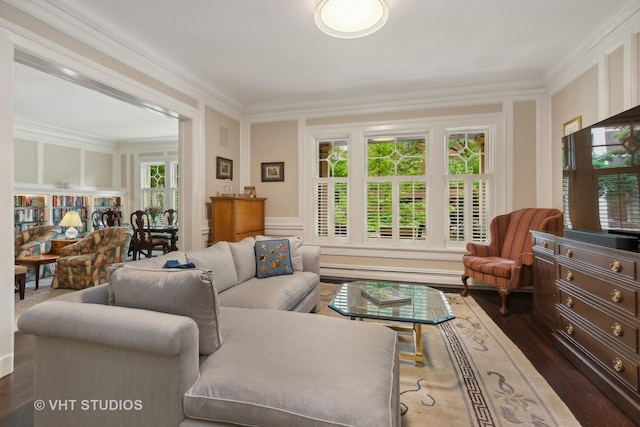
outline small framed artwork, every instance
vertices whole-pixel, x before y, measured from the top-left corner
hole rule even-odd
[[[272,162],[270,163],[261,163],[261,178],[262,182],[273,182],[284,181],[284,162]]]
[[[220,157],[216,157],[216,179],[233,179],[233,162],[232,160]]]
[[[581,116],[579,116],[563,124],[563,136],[565,136],[575,132],[581,129],[582,129]]]
[[[247,197],[256,197],[256,193],[255,186],[245,186],[244,189],[244,195]]]

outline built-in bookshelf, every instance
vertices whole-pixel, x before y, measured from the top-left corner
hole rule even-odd
[[[48,204],[47,206],[48,196],[43,195],[14,194],[14,231],[17,233],[29,227],[48,223]]]
[[[108,210],[114,210],[120,213],[120,216],[122,216],[122,198],[119,196],[102,195],[98,195],[93,197],[93,210],[91,216],[91,220],[93,228],[96,229],[102,226],[101,221],[101,217],[102,213]]]
[[[74,211],[78,212],[83,222],[83,227],[77,230],[82,233],[89,232],[97,228],[92,222],[92,215],[99,216],[101,212],[111,209],[124,213],[124,202],[127,198],[121,195],[105,193],[100,194],[87,192],[89,193],[65,194],[38,194],[14,193],[14,223],[15,233],[36,225],[52,224],[57,225],[68,211]]]
[[[80,232],[84,232],[89,230],[87,221],[89,217],[91,199],[90,196],[82,195],[51,195],[51,223],[57,225],[63,218],[66,213],[70,211],[77,211],[83,223],[82,228],[77,230]]]

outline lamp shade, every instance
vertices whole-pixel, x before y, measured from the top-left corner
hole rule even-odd
[[[68,227],[65,233],[66,237],[70,239],[74,239],[78,234],[78,230],[74,227],[82,227],[83,224],[78,213],[74,211],[68,211],[65,215],[59,224],[62,227]]]
[[[331,36],[341,38],[353,38],[362,37],[373,33],[381,28],[387,22],[389,15],[389,9],[386,0],[320,0],[315,10],[314,17],[315,22],[319,29]]]

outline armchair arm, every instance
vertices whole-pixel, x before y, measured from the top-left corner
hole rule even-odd
[[[60,249],[60,257],[66,257],[78,255],[83,255],[89,253],[94,252],[96,244],[92,236],[86,236],[86,237],[77,242],[67,245]]]
[[[482,244],[469,242],[466,246],[467,251],[469,251],[471,256],[492,257],[499,256],[500,252],[499,248],[495,246],[491,245]]]

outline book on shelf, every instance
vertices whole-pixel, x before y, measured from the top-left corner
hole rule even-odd
[[[389,287],[378,287],[376,288],[365,288],[361,289],[362,296],[377,305],[382,307],[399,305],[412,304],[412,298],[404,294],[397,289]]]

